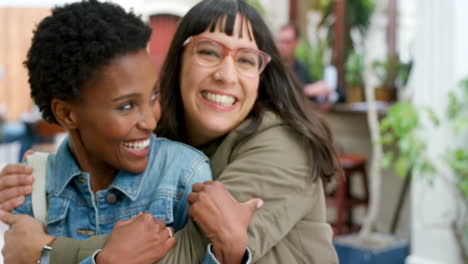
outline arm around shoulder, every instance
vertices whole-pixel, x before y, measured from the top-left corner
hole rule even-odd
[[[79,263],[87,257],[92,255],[96,250],[104,248],[105,245],[108,239],[109,235],[98,235],[90,238],[86,240],[78,240],[65,237],[58,237],[56,241],[53,243],[52,250],[51,259],[51,263]]]
[[[287,125],[278,125],[261,131],[237,144],[233,149],[230,162],[217,179],[224,183],[226,187],[237,200],[242,202],[252,198],[262,198],[265,206],[256,212],[249,226],[249,247],[253,252],[253,261],[256,262],[282,241],[306,216],[313,216],[310,221],[320,222],[326,226],[325,219],[324,197],[321,181],[312,175],[311,152],[307,143]]]

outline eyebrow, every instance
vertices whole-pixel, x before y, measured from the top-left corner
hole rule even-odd
[[[126,99],[137,97],[139,95],[136,93],[130,93],[132,94],[128,94],[112,99],[112,102],[114,102]]]
[[[138,97],[140,95],[137,93],[130,93],[132,94],[128,94],[112,99],[112,102],[120,101],[126,99]],[[153,91],[161,89],[158,86],[159,80],[157,80],[153,86],[152,92]]]

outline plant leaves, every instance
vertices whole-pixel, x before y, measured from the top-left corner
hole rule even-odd
[[[437,116],[434,110],[430,108],[426,108],[426,112],[428,115],[430,121],[437,127],[440,125],[440,120]]]
[[[466,131],[468,128],[468,116],[462,116],[464,117],[459,117],[453,120],[453,125],[455,134],[457,134],[457,135],[464,131]]]
[[[404,178],[407,171],[409,167],[408,168],[409,163],[407,158],[403,157],[400,156],[397,160],[395,164],[395,170],[397,174],[398,175],[403,178]]]
[[[449,100],[447,108],[447,116],[449,120],[452,120],[453,119],[461,112],[462,108],[462,104],[453,91],[451,91],[448,96],[449,98]]]
[[[386,153],[385,153],[381,160],[381,166],[384,168],[389,168],[391,165],[393,161],[393,152],[388,152]]]

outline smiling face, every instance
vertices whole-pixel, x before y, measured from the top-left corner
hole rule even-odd
[[[189,145],[199,146],[210,142],[230,132],[244,120],[252,109],[257,98],[260,75],[246,76],[239,74],[233,56],[226,56],[217,66],[203,66],[196,60],[192,42],[185,46],[182,62],[182,69],[180,75],[180,86]],[[205,31],[196,37],[211,39],[232,50],[241,48],[258,49],[256,42],[251,34],[250,23],[241,23],[242,17],[237,14],[234,26],[234,35],[230,36],[221,31],[219,22],[214,32]],[[238,33],[242,31],[242,38]]]
[[[81,155],[81,160],[85,159],[88,166],[94,170],[113,173],[120,169],[136,173],[142,172],[146,167],[148,159],[150,137],[160,118],[161,112],[159,100],[159,90],[155,85],[157,80],[155,68],[149,56],[145,50],[121,56],[102,68],[95,76],[94,80],[88,82],[82,90],[79,102],[72,104],[72,113],[76,126],[72,134],[70,144],[75,155]]]

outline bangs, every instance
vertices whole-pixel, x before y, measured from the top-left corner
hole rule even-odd
[[[249,38],[252,42],[254,35],[250,26],[251,22],[243,7],[236,1],[212,1],[209,8],[204,8],[199,10],[199,14],[197,14],[197,23],[191,23],[188,27],[188,35],[197,35],[207,30],[212,33],[217,29],[229,36],[235,36],[239,38],[243,38],[244,28],[245,28]],[[234,26],[237,19],[241,19],[240,27],[237,32],[234,32]]]
[[[220,32],[222,32],[230,36],[236,36],[239,38],[243,38],[244,28],[245,27],[249,40],[252,41],[253,39],[249,20],[243,16],[239,14],[239,16],[233,15],[235,16],[229,16],[224,14],[224,15],[219,17],[215,20],[212,20],[209,25],[209,31],[214,32],[218,28]],[[240,24],[240,28],[239,26],[238,32],[234,32],[234,26],[236,19],[241,19]]]

